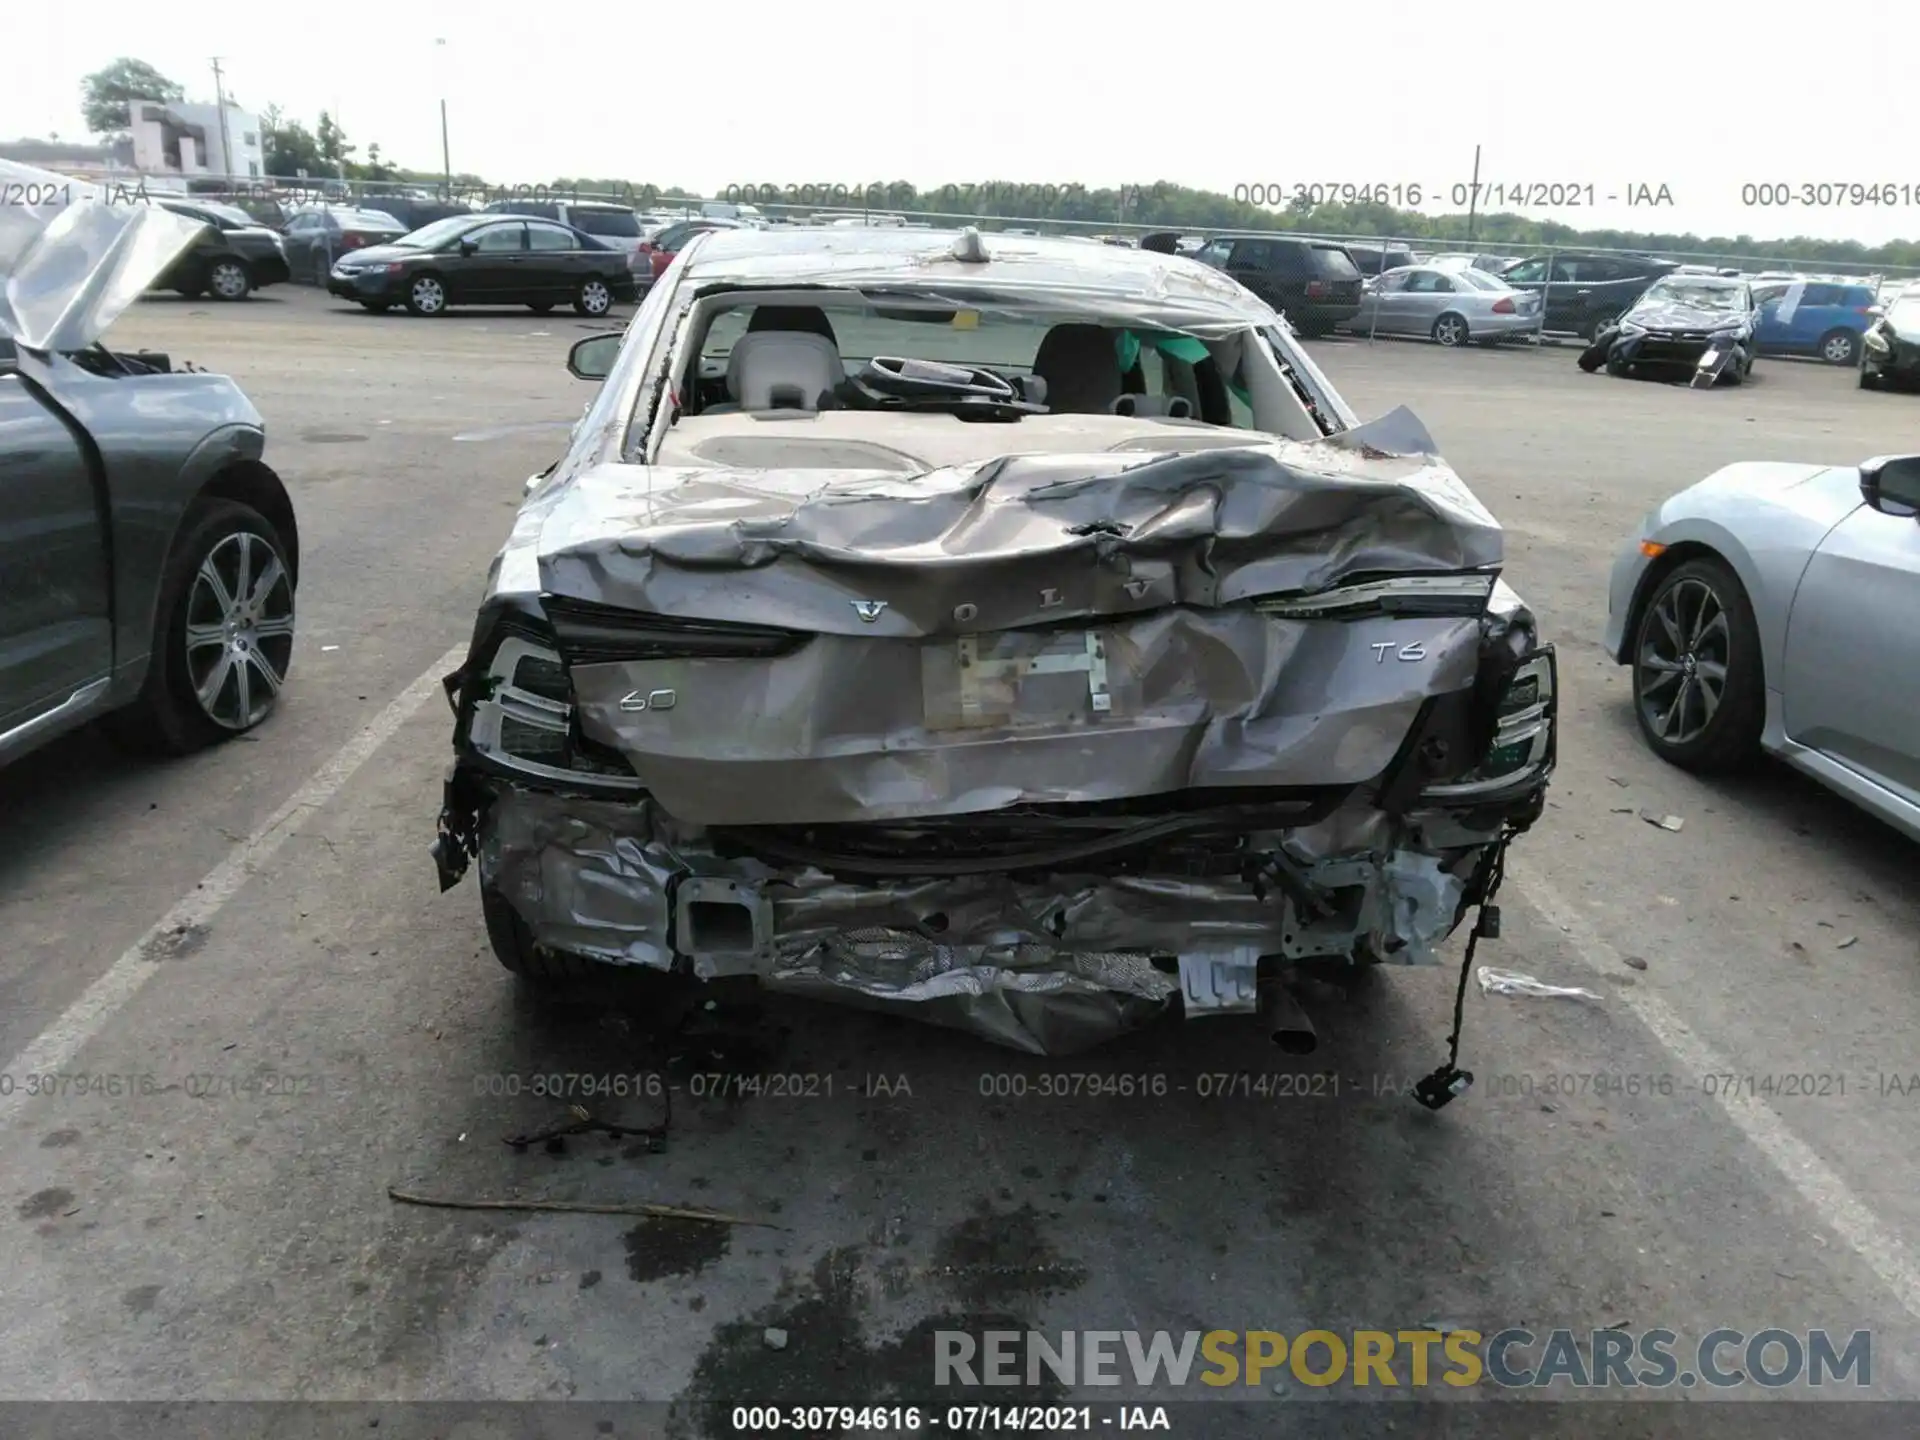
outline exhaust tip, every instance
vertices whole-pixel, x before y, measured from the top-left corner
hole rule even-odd
[[[1317,1050],[1317,1033],[1312,1021],[1293,994],[1282,981],[1262,985],[1260,995],[1260,1014],[1272,1042],[1284,1053],[1291,1055],[1306,1055]]]

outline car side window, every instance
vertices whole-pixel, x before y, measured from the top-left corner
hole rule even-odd
[[[555,226],[540,224],[530,224],[527,228],[528,248],[537,251],[573,251],[581,248],[578,240],[571,231]]]
[[[1267,242],[1258,240],[1235,240],[1232,245],[1231,262],[1235,266],[1258,270],[1269,268],[1272,262],[1271,249]]]
[[[1807,306],[1833,306],[1841,303],[1841,292],[1840,287],[1828,284],[1812,284],[1807,287],[1802,303]]]
[[[1406,273],[1394,273],[1390,272],[1379,277],[1375,287],[1379,293],[1397,293],[1407,288],[1411,277]]]
[[[1556,259],[1552,265],[1551,278],[1554,283],[1574,283],[1585,278],[1585,267],[1583,262]]]
[[[518,252],[525,248],[523,237],[526,226],[519,224],[502,224],[482,229],[472,236],[476,251],[482,253]]]
[[[1547,271],[1547,262],[1543,257],[1525,261],[1506,272],[1505,278],[1511,282],[1536,283],[1545,279]]]

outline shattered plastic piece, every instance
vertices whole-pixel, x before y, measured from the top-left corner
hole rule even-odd
[[[1838,949],[1845,949],[1850,947],[1857,943],[1858,936],[1849,936],[1840,941],[1836,947]]]
[[[1493,994],[1545,998],[1581,998],[1599,1000],[1604,997],[1586,988],[1552,985],[1522,973],[1482,966],[1476,969],[1477,982],[1483,995]]]
[[[1670,815],[1663,815],[1650,810],[1640,810],[1639,817],[1648,823],[1671,832],[1679,832],[1683,827],[1684,821],[1681,817]]]

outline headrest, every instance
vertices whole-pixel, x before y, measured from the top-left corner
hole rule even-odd
[[[754,334],[770,331],[798,332],[815,334],[837,344],[837,337],[825,312],[819,307],[805,306],[761,305],[754,308],[746,333]]]
[[[743,410],[797,409],[809,412],[819,410],[821,395],[830,392],[844,379],[844,370],[835,344],[816,334],[782,330],[767,330],[745,335],[735,342],[729,358],[727,378],[728,392]]]

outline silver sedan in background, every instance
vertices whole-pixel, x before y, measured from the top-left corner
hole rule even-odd
[[[1489,345],[1540,332],[1543,317],[1539,295],[1513,289],[1499,278],[1474,269],[1447,270],[1432,264],[1398,267],[1368,281],[1363,289],[1360,312],[1343,326],[1354,332],[1425,336],[1444,346],[1457,347],[1472,342]]]
[[[1765,752],[1779,757],[1916,839],[1920,839],[1920,536],[1920,455],[1903,455],[1841,467],[1754,462],[1731,464],[1661,504],[1622,548],[1612,572],[1605,650],[1617,663],[1632,667],[1635,716],[1650,747],[1664,760],[1694,772],[1732,769]]]

